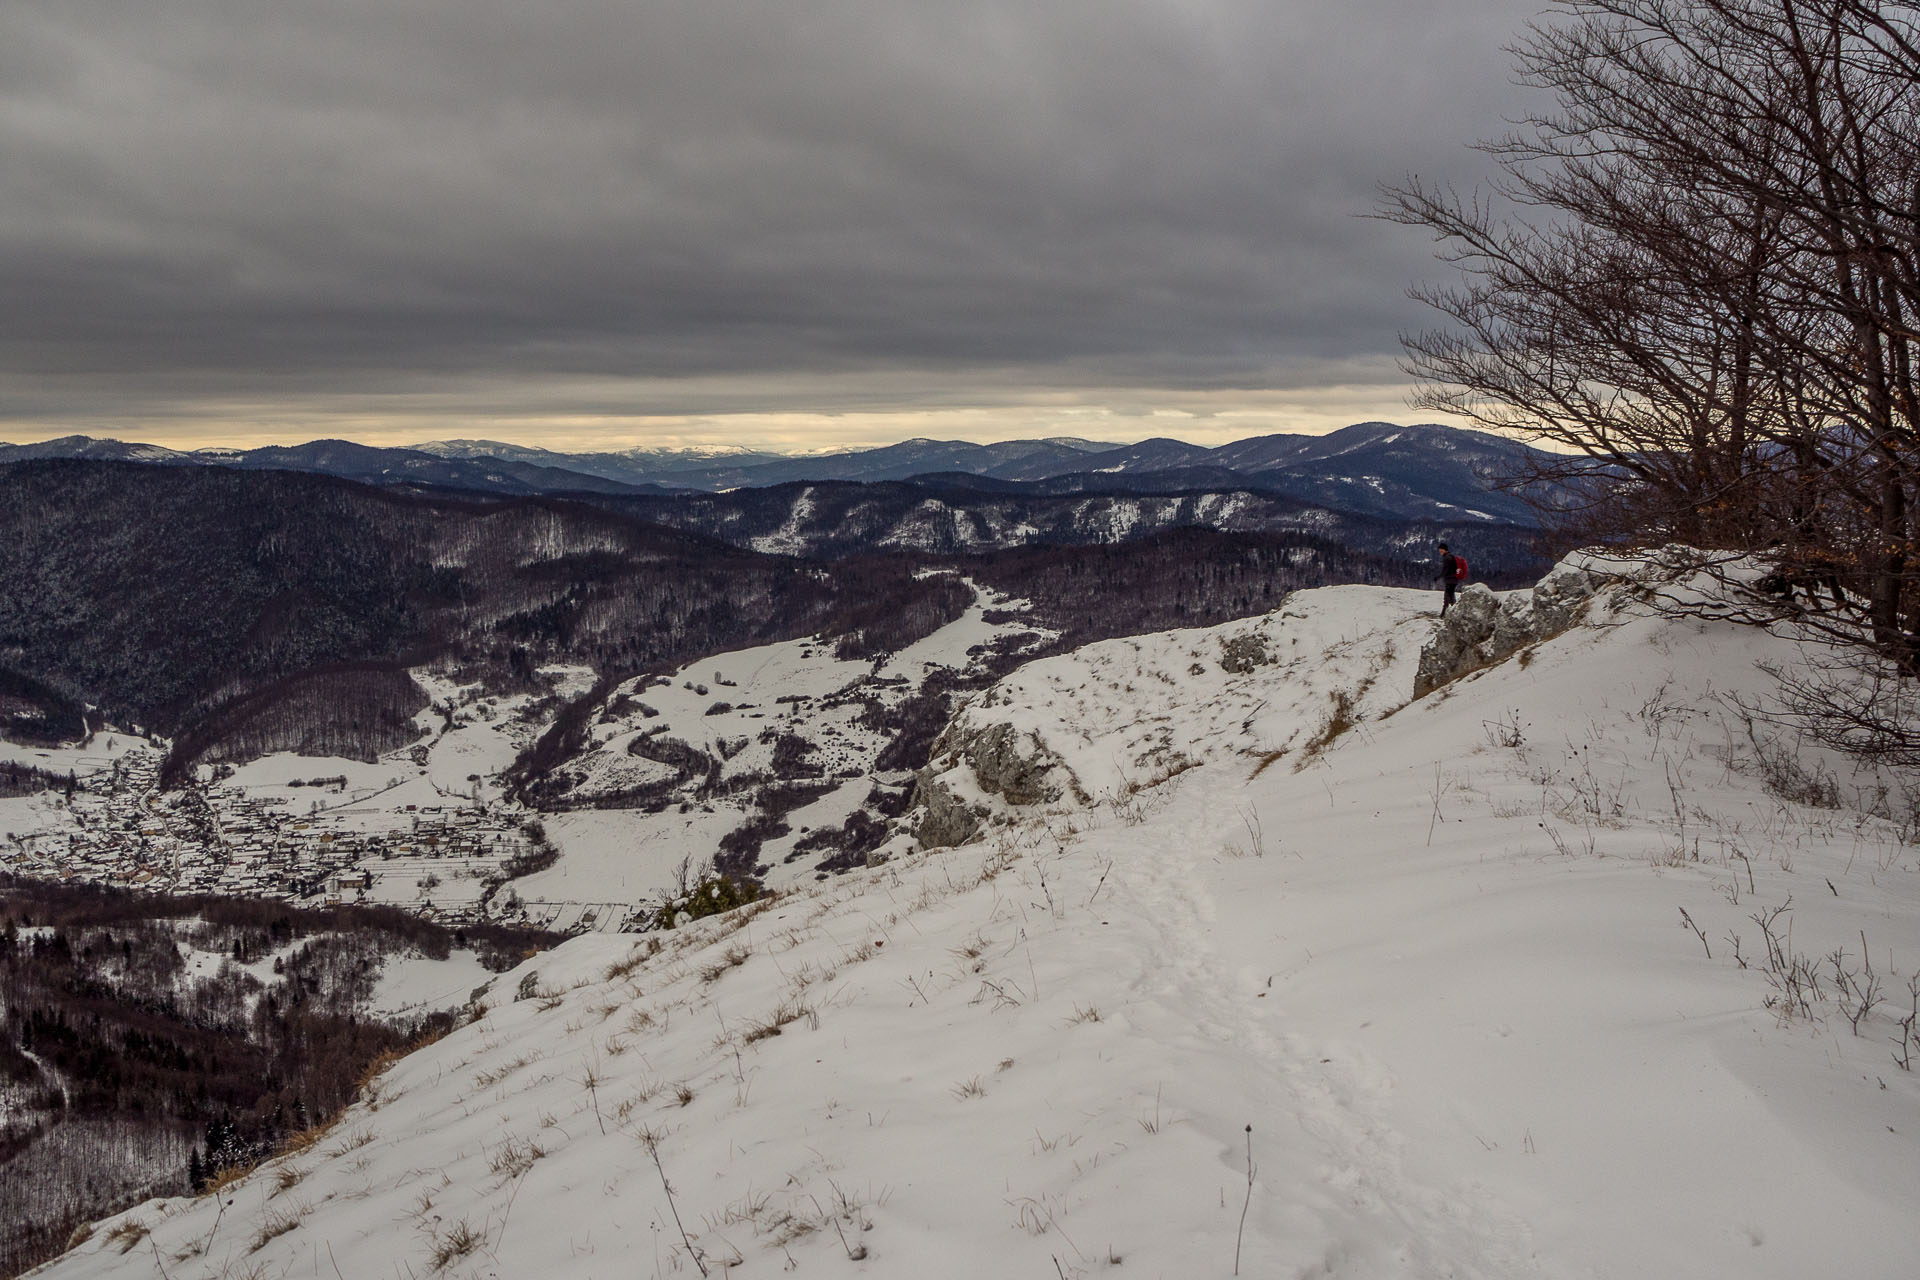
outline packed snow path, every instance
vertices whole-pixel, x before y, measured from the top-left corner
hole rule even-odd
[[[921,853],[659,936],[581,938],[493,982],[473,1023],[392,1066],[330,1132],[212,1197],[151,1203],[107,1223],[46,1274],[61,1276],[670,1276],[695,1274],[944,1277],[1231,1276],[1286,1277],[1906,1277],[1920,1253],[1920,1087],[1895,1060],[1920,947],[1919,797],[1742,719],[1727,695],[1766,696],[1756,660],[1795,661],[1797,650],[1765,632],[1648,613],[1632,585],[1602,592],[1583,626],[1411,704],[1407,700],[1434,597],[1356,587],[1301,594],[1273,616],[1228,627],[1111,642],[1025,668],[967,708],[933,774],[987,819],[971,844]],[[981,786],[959,747],[1002,724],[1037,751],[1057,798],[1019,806]],[[1837,977],[1785,1004],[1766,934],[1792,958],[1878,980],[1883,998],[1854,1022]]]

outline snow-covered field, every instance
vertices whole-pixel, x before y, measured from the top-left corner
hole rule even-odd
[[[594,732],[591,747],[567,766],[580,779],[572,794],[592,798],[674,774],[671,768],[631,754],[634,738],[655,736],[680,741],[721,761],[721,783],[765,772],[771,764],[773,735],[792,732],[810,742],[817,767],[840,785],[788,817],[791,833],[769,840],[760,854],[769,886],[782,887],[814,879],[813,860],[789,861],[787,855],[808,830],[839,825],[872,787],[872,767],[888,736],[861,720],[866,699],[897,705],[937,670],[967,671],[991,645],[1042,637],[1024,624],[986,621],[987,610],[1020,610],[1024,605],[975,586],[976,600],[956,619],[918,642],[879,661],[837,658],[831,645],[812,638],[787,641],[700,659],[663,679],[631,681],[615,690]],[[738,826],[753,808],[751,788],[732,795],[652,813],[632,808],[571,810],[542,819],[561,856],[552,868],[513,883],[528,922],[559,929],[576,927],[580,910],[598,907],[598,927],[617,927],[633,911],[675,885],[683,863],[696,875],[724,836]]]
[[[149,1203],[106,1223],[46,1276],[619,1277],[806,1273],[831,1276],[1907,1277],[1920,1257],[1920,1083],[1900,1065],[1920,950],[1920,869],[1911,778],[1871,779],[1735,709],[1770,690],[1755,661],[1795,662],[1794,646],[1757,630],[1649,613],[1631,588],[1606,589],[1574,630],[1410,703],[1414,666],[1432,626],[1432,595],[1350,587],[1295,595],[1279,613],[1225,627],[1109,642],[1023,668],[969,707],[950,736],[941,785],[989,815],[980,840],[893,860],[662,935],[581,937],[495,980],[470,1024],[393,1066],[324,1141],[208,1198]],[[1013,805],[961,757],[1001,727],[1034,763],[1035,802]],[[1781,798],[1783,759],[1802,772],[1820,809]],[[1883,999],[1853,1019],[1870,980]],[[1223,656],[1272,658],[1228,673]]]
[[[402,1018],[462,1008],[476,989],[491,982],[496,977],[486,969],[472,951],[459,950],[441,960],[415,955],[386,957],[367,1011],[374,1017]]]

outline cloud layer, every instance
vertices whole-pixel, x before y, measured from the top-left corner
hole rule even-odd
[[[1208,412],[1327,399],[1337,386],[1391,388],[1395,330],[1422,322],[1403,290],[1434,269],[1420,236],[1364,218],[1377,184],[1408,172],[1472,175],[1468,141],[1496,131],[1516,100],[1499,46],[1533,10],[1512,0],[1361,0],[1340,6],[1231,0],[317,0],[277,6],[246,0],[11,0],[0,18],[0,435],[44,425],[145,425],[144,435],[303,432],[309,420],[420,425],[470,416],[579,425],[684,421],[695,415],[921,414],[1001,408]]]

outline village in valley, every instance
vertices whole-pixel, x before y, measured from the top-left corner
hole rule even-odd
[[[396,906],[448,924],[495,919],[513,895],[495,892],[510,878],[552,860],[540,822],[502,794],[497,775],[540,727],[526,694],[498,698],[422,671],[415,674],[434,704],[418,717],[421,741],[372,761],[275,754],[241,764],[201,765],[183,784],[163,790],[159,778],[168,743],[109,728],[94,732],[84,742],[52,748],[0,743],[5,760],[65,782],[32,794],[0,798],[0,872],[179,894],[212,893],[277,899],[303,906],[372,904]],[[572,668],[547,672],[548,682],[562,695],[583,682]],[[572,919],[566,926],[592,928],[602,921]]]
[[[366,768],[405,769],[381,783],[346,775],[302,778],[299,768],[324,763],[281,755],[270,762],[287,776],[278,786],[250,784],[228,767],[169,792],[157,786],[163,750],[142,739],[103,733],[84,749],[57,753],[82,757],[69,766],[74,785],[8,804],[0,868],[18,874],[178,893],[217,893],[281,899],[309,906],[367,902],[401,906],[430,918],[460,922],[487,918],[487,896],[537,851],[539,829],[516,808],[476,792],[465,796],[409,785],[426,780],[425,749]],[[402,789],[427,792],[417,802],[394,805],[386,794]],[[261,761],[246,771],[258,777]]]
[[[371,761],[277,753],[239,763],[202,764],[172,788],[159,783],[168,742],[108,727],[65,747],[0,742],[0,765],[35,771],[48,788],[0,798],[0,873],[179,894],[208,893],[275,899],[301,906],[385,905],[449,924],[495,922],[567,933],[640,929],[744,825],[763,834],[757,848],[770,885],[813,880],[831,847],[805,855],[807,838],[845,822],[883,776],[898,789],[908,776],[875,772],[889,734],[870,719],[910,701],[931,673],[970,671],[1006,646],[1025,647],[1044,638],[1021,618],[1025,604],[969,584],[977,597],[956,621],[884,660],[842,658],[812,637],[716,655],[672,673],[635,677],[612,690],[576,756],[556,773],[553,812],[539,812],[508,796],[504,779],[517,756],[551,725],[555,708],[593,687],[594,672],[563,664],[540,669],[536,690],[502,694],[422,668],[411,672],[430,702],[416,718],[420,739]],[[763,812],[771,797],[798,786],[779,817]]]

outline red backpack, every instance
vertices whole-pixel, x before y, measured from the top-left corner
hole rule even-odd
[[[1465,581],[1468,575],[1468,563],[1466,558],[1456,553],[1453,557],[1455,569],[1454,576],[1455,581]]]

